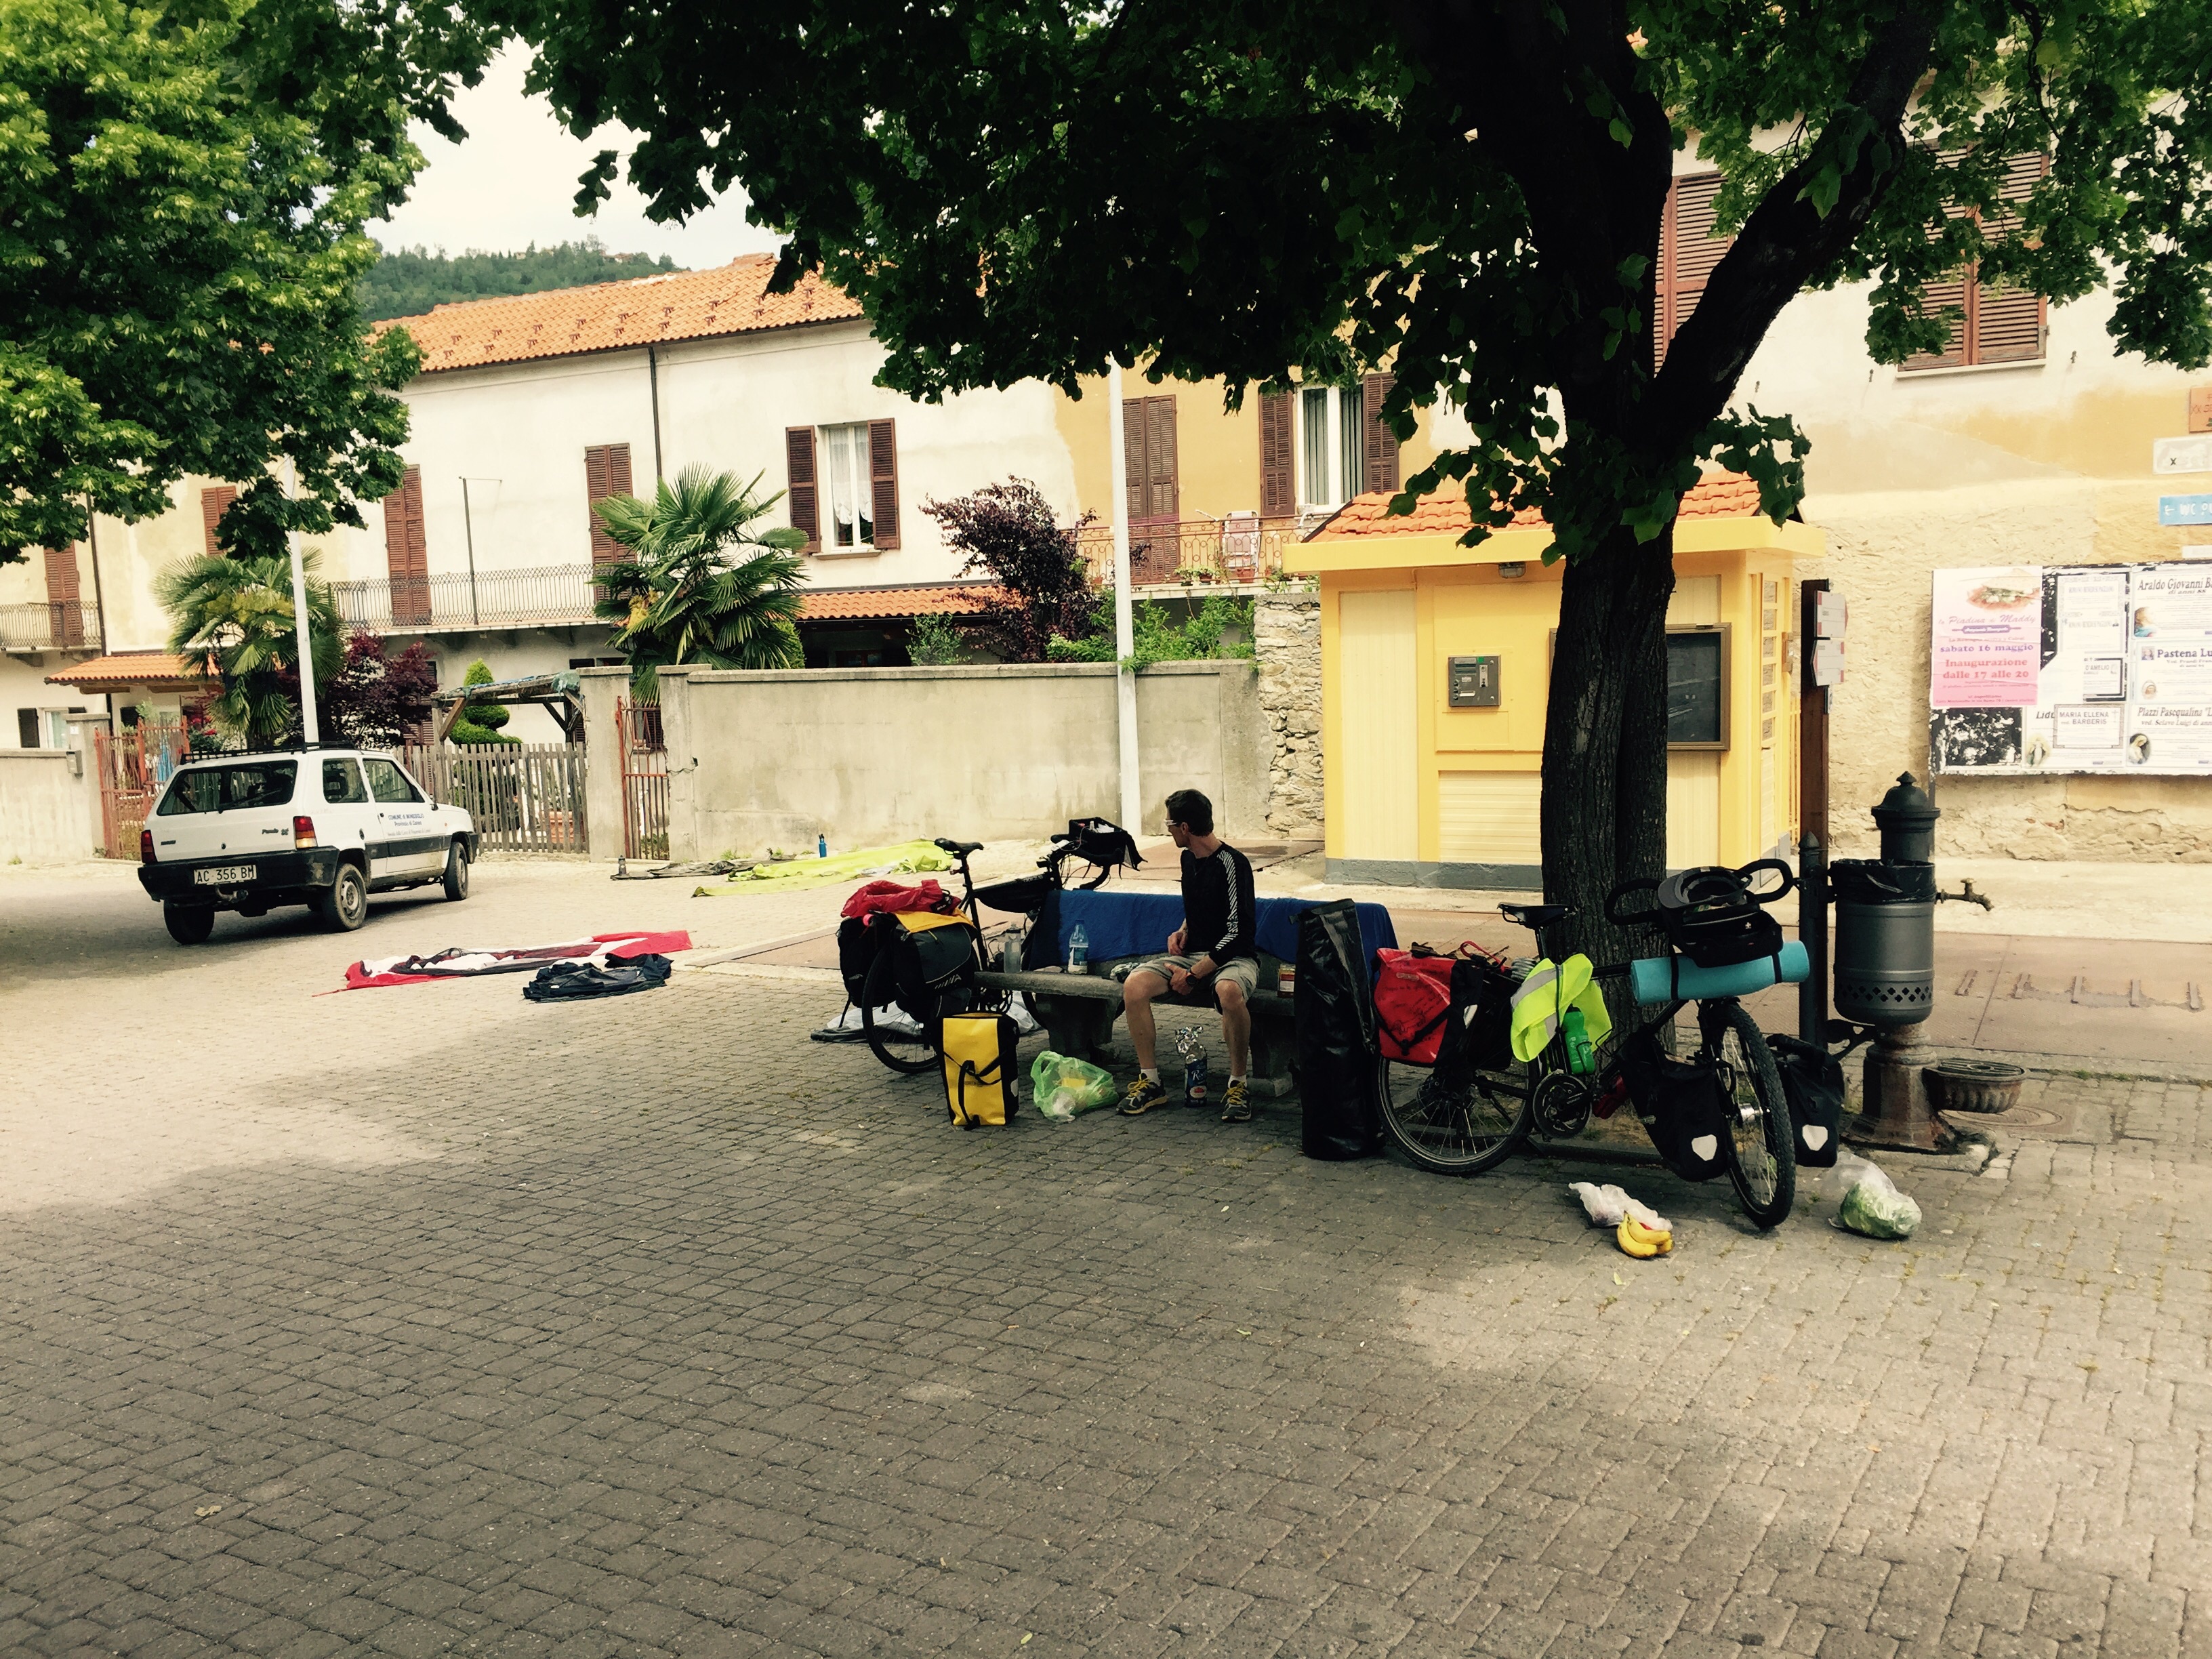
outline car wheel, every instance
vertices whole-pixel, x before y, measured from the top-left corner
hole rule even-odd
[[[191,945],[204,943],[210,937],[215,915],[214,907],[205,905],[185,905],[166,901],[163,905],[163,917],[168,933],[180,945]]]
[[[358,929],[366,919],[368,898],[367,884],[360,870],[352,864],[341,865],[332,885],[315,904],[316,913],[331,931],[349,932]]]
[[[457,840],[450,845],[445,869],[443,884],[447,900],[457,902],[466,898],[469,890],[470,859],[462,843]]]

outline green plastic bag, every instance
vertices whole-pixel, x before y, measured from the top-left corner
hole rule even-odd
[[[1048,1050],[1038,1054],[1032,1066],[1030,1076],[1032,1099],[1042,1115],[1054,1121],[1067,1121],[1084,1112],[1112,1104],[1116,1093],[1112,1076],[1100,1066]]]

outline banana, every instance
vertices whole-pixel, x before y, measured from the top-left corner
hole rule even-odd
[[[1618,1236],[1624,1249],[1640,1258],[1652,1255],[1662,1255],[1671,1253],[1672,1232],[1648,1229],[1632,1215],[1629,1215],[1621,1223]],[[1632,1249],[1632,1244],[1648,1248]]]

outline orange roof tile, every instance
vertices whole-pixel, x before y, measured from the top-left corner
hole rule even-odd
[[[1310,539],[1320,541],[1403,535],[1463,534],[1473,523],[1462,490],[1450,489],[1421,496],[1410,515],[1388,516],[1391,492],[1372,492],[1361,495],[1338,511]],[[1742,475],[1722,472],[1706,475],[1680,501],[1679,519],[1757,516],[1759,500],[1756,482]],[[1545,522],[1541,514],[1531,508],[1516,513],[1510,529],[1540,528]]]
[[[775,257],[756,253],[708,270],[665,273],[589,287],[439,306],[426,315],[389,320],[376,327],[404,327],[413,335],[422,354],[422,372],[428,373],[780,329],[864,317],[859,303],[813,273],[804,276],[789,295],[767,293]]]
[[[210,690],[211,683],[190,659],[157,650],[115,653],[95,657],[46,678],[47,684],[68,685],[82,690],[126,690],[141,686],[163,690]]]
[[[812,590],[806,594],[800,620],[809,622],[836,620],[890,620],[942,614],[965,614],[981,611],[1004,593],[994,583],[965,582],[947,584]]]

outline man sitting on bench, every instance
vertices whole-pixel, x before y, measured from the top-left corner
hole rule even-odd
[[[1247,1082],[1251,1024],[1248,999],[1257,985],[1258,964],[1255,946],[1255,903],[1253,869],[1246,857],[1214,834],[1212,804],[1197,790],[1183,789],[1166,798],[1167,828],[1182,852],[1181,884],[1185,909],[1184,924],[1166,940],[1167,955],[1133,969],[1124,985],[1123,1007],[1140,1069],[1119,1109],[1123,1115],[1140,1115],[1168,1100],[1156,1063],[1152,1003],[1164,998],[1219,1008],[1231,1067],[1221,1116],[1224,1122],[1245,1122],[1251,1118]]]

